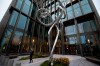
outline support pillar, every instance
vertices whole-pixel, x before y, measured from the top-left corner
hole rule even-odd
[[[74,19],[75,26],[76,28],[77,40],[77,44],[79,45],[81,56],[83,56],[82,45],[81,44],[81,40],[78,27],[77,21],[78,20]]]

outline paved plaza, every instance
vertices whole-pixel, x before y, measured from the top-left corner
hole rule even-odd
[[[69,66],[100,66],[100,65],[98,65],[88,61],[83,57],[75,55],[55,55],[57,54],[53,55],[54,58],[58,58],[63,57],[69,58],[70,63]],[[41,58],[33,59],[33,63],[29,63],[29,60],[22,60],[18,61],[20,60],[18,59],[22,57],[19,57],[15,59],[15,65],[17,63],[21,63],[21,66],[39,66],[43,61],[44,63],[44,61],[49,59],[49,57],[43,58]]]

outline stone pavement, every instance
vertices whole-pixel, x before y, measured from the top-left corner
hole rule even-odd
[[[75,55],[58,55],[54,54],[53,57],[56,58],[64,57],[69,58],[70,63],[69,66],[100,66],[100,65],[98,65],[88,61],[83,57]],[[23,61],[19,60],[18,62],[18,60],[20,57],[14,60],[17,61],[14,63],[21,63],[21,66],[39,66],[43,61],[44,63],[44,61],[49,59],[49,57],[43,58],[41,58],[33,59],[33,63],[29,63],[29,60],[21,60]]]

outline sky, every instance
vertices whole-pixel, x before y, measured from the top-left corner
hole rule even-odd
[[[1,21],[1,20],[3,17],[6,11],[10,4],[12,0],[0,0],[0,23]],[[100,17],[100,7],[99,3],[100,5],[100,0],[93,0],[94,3],[97,10],[99,14]]]

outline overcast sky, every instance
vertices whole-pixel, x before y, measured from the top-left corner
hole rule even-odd
[[[3,17],[5,13],[5,12],[10,4],[12,0],[0,0],[0,23],[1,21],[1,20]],[[99,3],[100,5],[100,0],[93,0],[94,3],[96,7],[99,14],[100,17],[100,7]]]

